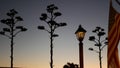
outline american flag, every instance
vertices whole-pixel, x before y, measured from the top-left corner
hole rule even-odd
[[[109,25],[108,38],[108,52],[107,56],[108,60],[108,68],[120,68],[119,54],[118,51],[118,46],[120,39],[120,13],[119,13],[113,8],[112,4],[112,0],[110,0],[110,4],[109,15]],[[117,0],[115,1],[118,2]]]

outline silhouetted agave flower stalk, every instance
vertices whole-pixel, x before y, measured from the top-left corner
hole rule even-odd
[[[95,45],[94,46],[98,47],[98,50],[96,50],[93,48],[89,48],[90,51],[93,51],[99,54],[99,56],[100,68],[102,68],[102,57],[101,53],[103,49],[108,43],[108,38],[104,38],[104,40],[100,39],[105,35],[104,29],[100,27],[96,27],[96,29],[91,32],[95,33],[97,36],[98,37],[92,36],[91,37],[90,35],[89,40],[95,42]]]
[[[13,52],[14,38],[14,36],[15,38],[17,34],[21,32],[27,31],[27,28],[26,28],[22,26],[18,26],[15,24],[21,21],[23,21],[23,20],[20,16],[16,16],[18,13],[16,10],[12,9],[7,13],[5,14],[10,18],[4,19],[3,20],[2,18],[1,23],[8,26],[2,29],[4,30],[0,31],[1,36],[2,35],[8,37],[11,41],[11,46],[10,44],[11,48],[11,57],[10,55],[11,61],[11,68],[13,68],[13,56],[14,58]]]
[[[47,10],[47,13],[42,13],[40,18],[41,21],[43,21],[48,24],[49,27],[49,29],[45,28],[45,26],[38,26],[38,29],[47,31],[50,34],[50,55],[52,55],[50,57],[51,62],[50,62],[50,67],[53,68],[53,40],[55,37],[58,37],[59,35],[55,33],[55,30],[60,27],[66,26],[67,24],[66,23],[59,23],[55,21],[56,18],[62,15],[60,12],[57,11],[58,10],[58,7],[53,4],[47,6],[47,9],[46,10]],[[47,14],[47,13],[49,13]],[[49,15],[50,14],[50,15]]]

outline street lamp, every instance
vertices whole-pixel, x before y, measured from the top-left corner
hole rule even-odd
[[[84,38],[86,31],[84,28],[82,28],[81,24],[75,33],[77,38],[79,42],[79,62],[80,68],[84,68],[84,63],[83,58],[84,60],[83,55],[83,43],[82,42]]]

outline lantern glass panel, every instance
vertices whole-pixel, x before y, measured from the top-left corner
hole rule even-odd
[[[75,34],[77,35],[76,36],[78,40],[83,40],[84,36],[85,36],[85,32],[79,32]]]

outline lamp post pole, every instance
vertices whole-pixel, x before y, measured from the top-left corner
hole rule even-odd
[[[83,51],[83,45],[82,41],[79,41],[79,60],[80,68],[84,68],[84,64]]]

